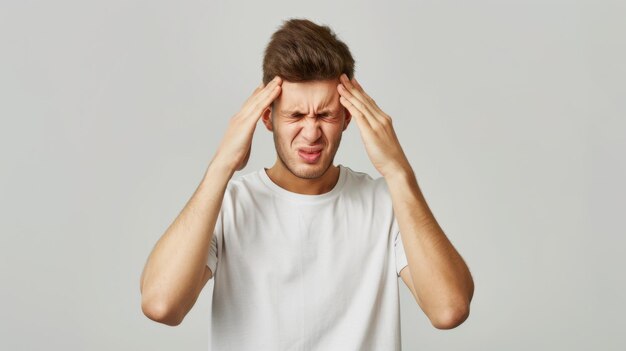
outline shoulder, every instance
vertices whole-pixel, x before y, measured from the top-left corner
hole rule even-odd
[[[234,194],[249,191],[256,191],[262,185],[260,179],[258,170],[252,171],[244,174],[237,174],[232,177],[229,181],[226,189],[228,193]]]
[[[237,204],[252,198],[257,197],[263,192],[263,185],[258,175],[258,170],[243,174],[236,174],[228,181],[223,198],[223,206],[228,207],[235,207]]]
[[[347,166],[342,166],[345,168],[346,178],[346,191],[353,193],[358,193],[362,195],[369,194],[375,198],[386,197],[389,193],[386,181],[383,176],[373,177],[367,173],[353,170],[353,169]]]

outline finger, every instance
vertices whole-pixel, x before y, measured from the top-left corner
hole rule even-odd
[[[272,101],[275,97],[277,86],[280,91],[280,84],[282,81],[280,77],[276,76],[272,81],[268,82],[268,84],[259,91],[254,94],[249,100],[244,108],[244,110],[251,112],[257,109],[259,104],[264,104],[264,102],[269,96],[273,96]]]
[[[274,83],[272,88],[268,85],[269,89],[262,92],[257,98],[254,103],[251,107],[251,115],[256,117],[252,118],[258,118],[263,111],[280,95],[282,87],[277,83]]]
[[[370,126],[374,126],[374,124],[380,123],[377,118],[373,115],[372,111],[368,108],[367,104],[361,100],[355,97],[352,93],[354,90],[354,86],[352,91],[348,91],[344,85],[340,84],[338,87],[340,94],[354,106],[364,117],[368,121]]]
[[[350,81],[364,97],[368,100],[373,101],[373,100],[364,90],[360,84],[356,79],[356,77],[352,77],[354,78]]]
[[[262,80],[260,83],[254,90],[252,95],[254,95],[261,91],[271,88],[271,86],[275,85],[280,79],[280,77],[279,76],[275,76],[274,78],[267,83],[267,86]]]
[[[369,107],[374,110],[374,116],[379,118],[378,119],[381,123],[386,121],[384,120],[388,118],[388,117],[378,105],[371,96],[367,95],[367,94],[359,82],[360,81],[357,81],[356,77],[352,77],[352,82],[354,85],[367,99],[370,102]]]
[[[373,98],[372,98],[368,95],[360,84],[361,83],[357,81],[356,77],[353,77],[352,81],[351,81],[353,84],[364,97],[370,102],[372,106],[381,112],[382,112],[376,104]]]
[[[351,80],[349,80],[346,74],[342,74],[340,78],[340,80],[343,85],[356,99],[360,100],[364,104],[369,101],[366,96],[363,95],[359,89],[357,89]]]
[[[370,96],[366,94],[364,90],[354,76],[352,80],[348,80],[344,73],[344,79],[345,85],[349,90],[349,92],[365,105],[371,114],[371,116],[367,116],[373,118],[378,122],[384,122],[384,112],[377,106],[375,102]]]
[[[373,116],[373,112],[370,108],[370,104],[368,100],[364,97],[350,81],[345,74],[341,74],[340,80],[342,84],[340,93],[341,93],[357,108],[362,111],[366,118],[371,119],[370,122],[371,123],[375,122],[376,118]]]
[[[346,97],[342,96],[340,96],[340,102],[343,106],[347,108],[350,113],[356,120],[358,124],[360,129],[363,130],[366,128],[370,130],[371,126],[367,119],[360,110],[355,107]]]
[[[276,93],[277,89],[280,90],[282,82],[282,80],[279,76],[275,76],[273,80],[269,82],[262,92],[259,95],[259,101],[264,101],[268,96],[272,96]]]
[[[242,106],[245,106],[250,103],[249,102],[253,100],[254,96],[258,94],[258,92],[262,90],[264,88],[264,84],[262,80],[259,85],[257,87],[256,86],[252,92],[244,102]]]
[[[282,80],[279,76],[275,76],[263,89],[264,94],[265,93],[269,92],[271,93],[275,87],[280,85],[281,83],[282,85]]]

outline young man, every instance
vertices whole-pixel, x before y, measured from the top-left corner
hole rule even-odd
[[[178,325],[191,308],[208,280],[214,277],[211,344],[215,350],[400,350],[400,331],[398,276],[402,279],[434,326],[441,329],[455,328],[467,318],[474,287],[469,269],[437,223],[419,189],[416,178],[395,134],[390,117],[381,110],[353,77],[354,61],[346,45],[337,39],[330,29],[304,19],[291,19],[275,32],[265,52],[263,81],[231,119],[226,133],[199,186],[183,210],[157,243],[147,262],[141,279],[142,309],[150,319],[169,325]],[[343,133],[354,117],[369,157],[382,176],[376,179],[333,161]],[[277,156],[273,166],[232,179],[233,173],[244,168],[250,156],[253,133],[259,118],[273,135]]]

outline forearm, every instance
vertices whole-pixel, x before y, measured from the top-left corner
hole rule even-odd
[[[448,239],[431,212],[419,187],[413,170],[408,167],[402,171],[396,172],[386,178],[392,200],[394,211],[399,227],[411,275],[417,295],[422,303],[425,313],[431,318],[448,319],[451,314],[455,314],[459,312],[468,313],[470,303],[474,288],[473,280],[466,264]]]
[[[234,171],[220,163],[211,162],[201,182],[192,196],[183,209],[157,242],[147,260],[142,276],[140,286],[142,297],[142,310],[160,319],[177,320],[183,318],[196,300],[198,296],[201,283],[216,222],[222,203],[226,187]]]

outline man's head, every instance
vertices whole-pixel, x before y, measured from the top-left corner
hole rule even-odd
[[[350,113],[339,101],[340,96],[337,90],[340,75],[344,73],[351,79],[354,74],[354,61],[348,48],[342,41],[338,40],[330,28],[326,26],[320,26],[306,19],[292,19],[285,22],[273,35],[266,49],[263,64],[263,81],[266,85],[276,74],[282,78],[281,93],[268,109],[264,111],[262,119],[267,129],[273,132],[276,151],[280,162],[294,175],[301,178],[320,178],[332,164],[343,134],[351,119]],[[301,149],[308,151],[322,150],[319,157],[303,153]]]

